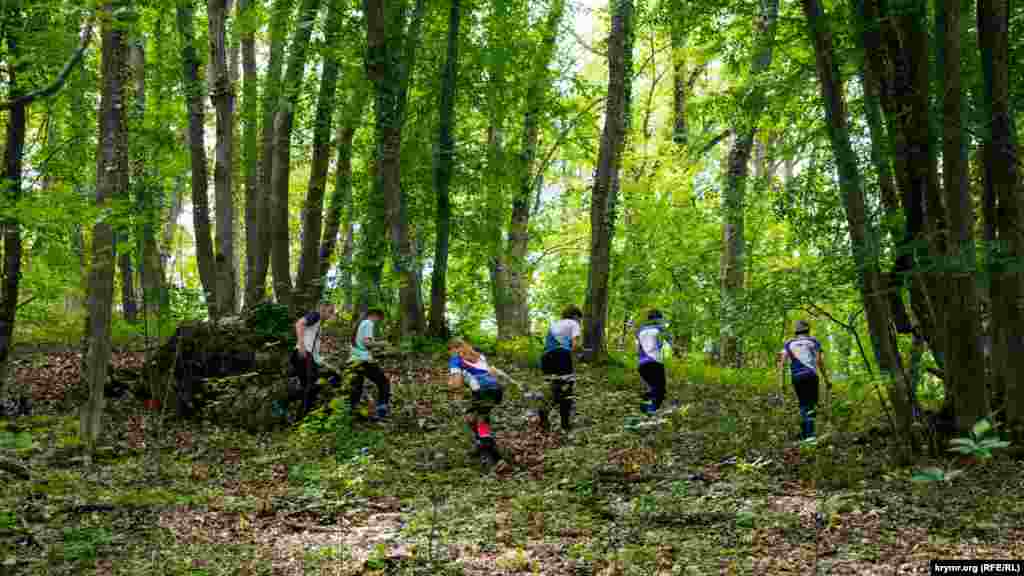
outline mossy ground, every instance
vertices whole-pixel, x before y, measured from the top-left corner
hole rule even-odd
[[[659,426],[635,429],[641,383],[629,367],[583,368],[575,432],[543,435],[528,424],[521,390],[512,387],[496,414],[495,431],[509,462],[482,473],[461,420],[461,401],[446,389],[443,357],[407,356],[392,372],[395,414],[386,425],[354,424],[339,415],[310,418],[303,427],[258,436],[204,422],[180,422],[147,412],[128,398],[111,403],[100,451],[91,464],[79,457],[74,416],[51,414],[3,422],[4,453],[31,464],[32,480],[16,480],[2,472],[5,484],[0,503],[0,574],[546,574],[662,575],[685,574],[925,574],[931,557],[1024,557],[1024,505],[1019,497],[1024,475],[1010,456],[999,456],[945,485],[911,484],[911,470],[891,466],[883,438],[858,445],[852,437],[880,414],[869,393],[838,411],[837,426],[815,446],[794,443],[798,420],[791,392],[782,400],[771,374],[752,370],[735,373],[705,367],[699,359],[673,369],[668,398],[681,406]],[[539,387],[539,373],[523,369],[512,371],[517,380]]]

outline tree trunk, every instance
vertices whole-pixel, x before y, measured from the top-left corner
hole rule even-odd
[[[22,239],[20,223],[9,215],[2,220],[3,240],[3,262],[0,307],[0,398],[4,397],[7,381],[8,360],[12,346],[21,274]],[[8,112],[6,131],[6,144],[4,150],[3,196],[8,205],[15,206],[22,196],[23,163],[26,131],[26,112],[27,102],[14,104]],[[25,65],[20,60],[20,50],[14,33],[6,32],[7,57],[11,63],[7,67],[8,98],[16,101],[24,92],[17,81]],[[3,13],[2,17],[7,20],[9,14]]]
[[[234,87],[229,73],[227,57],[227,34],[226,21],[231,9],[231,0],[207,0],[210,56],[211,92],[210,97],[216,112],[216,134],[214,179],[216,204],[216,275],[220,281],[216,292],[218,313],[222,315],[233,315],[238,307],[234,297],[236,293],[234,231],[234,205],[232,181],[234,165],[234,114],[235,100]],[[219,270],[220,266],[224,266],[226,270]]]
[[[342,221],[346,222],[346,242],[342,255],[351,265],[353,232],[352,175],[353,142],[355,134],[361,123],[363,114],[369,95],[369,86],[360,78],[344,108],[343,119],[337,135],[337,154],[334,190],[329,201],[325,227],[319,250],[319,272],[321,285],[325,284],[331,261],[337,244],[337,240]],[[346,268],[342,274],[347,274],[351,282],[351,271]]]
[[[509,307],[506,267],[506,257],[503,252],[502,237],[502,223],[505,217],[506,188],[508,181],[508,170],[505,146],[505,128],[508,104],[506,100],[507,85],[506,80],[506,51],[509,43],[508,32],[510,28],[508,0],[495,0],[487,26],[487,45],[485,49],[490,56],[486,64],[487,80],[486,100],[487,132],[487,150],[486,169],[483,176],[485,188],[485,239],[486,253],[490,255],[490,276],[498,340],[507,338],[509,329],[506,313]]]
[[[1024,436],[1024,356],[1021,328],[1024,323],[1020,302],[1024,290],[1019,264],[1024,256],[1024,220],[1015,128],[1010,107],[1010,67],[1008,42],[1009,14],[1008,2],[1003,0],[977,0],[978,33],[985,84],[983,109],[989,128],[983,135],[986,222],[992,222],[995,233],[995,244],[987,248],[991,251],[993,323],[993,362],[995,387],[1006,391],[1006,416],[1018,440]]]
[[[211,318],[218,317],[216,287],[216,276],[213,245],[211,238],[208,191],[208,169],[205,149],[204,124],[203,85],[199,77],[199,62],[195,46],[194,29],[194,9],[193,0],[180,0],[177,6],[178,29],[182,39],[182,49],[183,81],[188,112],[189,138],[191,165],[193,216],[197,263],[200,278],[206,297],[206,305]]]
[[[768,0],[762,4],[763,12],[757,22],[757,46],[751,65],[751,91],[743,105],[746,114],[742,122],[733,127],[733,132],[736,136],[728,157],[728,169],[722,201],[723,205],[723,248],[721,262],[721,357],[723,366],[742,367],[742,349],[736,324],[742,315],[745,272],[745,232],[744,228],[745,190],[751,155],[760,115],[765,105],[766,98],[763,86],[758,82],[759,76],[769,68],[772,61],[778,11],[778,0]]]
[[[241,147],[245,194],[245,278],[244,301],[247,308],[263,300],[265,289],[262,282],[256,282],[258,268],[257,261],[261,253],[261,238],[262,208],[259,175],[258,140],[258,82],[255,43],[255,34],[257,26],[257,0],[238,0],[238,24],[240,28],[242,69],[242,119],[243,129]]]
[[[688,141],[688,127],[686,113],[686,105],[688,89],[688,79],[686,49],[687,40],[686,27],[686,0],[673,0],[667,3],[669,11],[667,15],[669,19],[673,72],[673,125],[672,136],[673,142],[679,145],[686,145]]]
[[[290,261],[289,198],[291,140],[295,110],[300,92],[310,38],[321,0],[303,0],[299,13],[299,17],[290,46],[289,58],[284,78],[280,100],[274,120],[274,141],[270,200],[269,204],[272,238],[270,249],[275,298],[280,303],[292,306],[292,285]]]
[[[446,338],[448,334],[446,314],[447,294],[446,280],[450,235],[451,209],[449,190],[453,170],[455,150],[454,134],[455,118],[455,98],[460,16],[460,0],[452,0],[449,15],[446,62],[442,72],[439,102],[439,132],[433,168],[433,185],[437,201],[436,238],[432,276],[429,333],[437,338]]]
[[[617,0],[613,5],[612,24],[608,45],[609,82],[605,112],[605,123],[600,144],[596,173],[592,192],[590,218],[591,224],[590,266],[589,274],[584,339],[585,347],[592,351],[593,359],[602,361],[606,353],[605,328],[608,310],[611,242],[615,228],[616,205],[619,188],[619,172],[626,138],[629,128],[632,78],[633,16],[633,0]]]
[[[114,230],[111,223],[101,220],[94,224],[92,244],[93,254],[89,272],[88,339],[85,357],[86,371],[84,375],[89,388],[89,398],[80,409],[80,436],[89,450],[93,450],[101,429],[101,422],[105,401],[104,393],[111,353],[111,321],[116,251]],[[123,84],[125,60],[124,32],[114,20],[112,5],[109,1],[103,5],[102,30],[101,80],[102,84],[99,123],[99,148],[97,156],[96,203],[101,210],[110,210],[112,202],[124,194],[127,170],[127,146]]]
[[[247,236],[247,265],[251,269],[247,272],[246,287],[246,299],[251,305],[262,301],[266,294],[266,280],[270,259],[272,225],[271,220],[271,206],[273,195],[272,178],[275,144],[275,117],[280,103],[281,89],[281,76],[283,67],[286,35],[294,0],[274,0],[270,25],[270,46],[264,86],[262,113],[262,153],[259,166],[260,193],[254,192],[250,200],[251,212],[246,223],[254,228]]]
[[[889,309],[882,290],[881,275],[876,258],[866,248],[868,240],[874,233],[869,228],[861,178],[849,134],[846,107],[841,79],[830,32],[818,0],[801,0],[814,48],[817,72],[826,116],[826,125],[837,164],[840,186],[844,199],[853,256],[861,276],[861,291],[873,342],[885,360],[883,365],[897,366],[900,362],[894,357],[897,353],[889,336]],[[911,426],[913,416],[909,400],[907,384],[902,369],[891,373],[891,397],[896,410],[898,432],[906,442],[898,451],[902,461],[910,460],[908,446],[913,445]]]
[[[297,308],[301,310],[313,309],[321,297],[325,286],[324,282],[327,270],[320,270],[320,250],[323,220],[323,205],[331,148],[332,121],[334,114],[340,64],[337,54],[343,9],[339,0],[331,0],[325,25],[328,37],[325,44],[324,55],[314,131],[313,156],[306,199],[302,214],[303,222],[303,231],[296,290]]]
[[[526,96],[526,109],[523,125],[523,139],[518,168],[518,190],[513,200],[504,263],[504,277],[503,285],[506,305],[503,312],[508,336],[524,336],[529,334],[530,326],[528,297],[530,273],[526,258],[529,246],[529,224],[533,194],[539,185],[542,168],[536,163],[542,108],[546,100],[550,83],[549,66],[553,57],[558,32],[565,10],[565,0],[555,0],[551,3],[540,45],[533,61]]]
[[[424,323],[414,262],[415,256],[409,235],[405,195],[400,184],[402,124],[405,118],[410,73],[413,67],[425,8],[424,0],[418,0],[407,32],[402,38],[404,7],[386,6],[384,0],[366,0],[366,11],[368,51],[367,56],[368,75],[374,84],[376,96],[375,119],[377,138],[374,181],[375,195],[380,195],[384,202],[389,228],[394,270],[400,281],[400,339],[423,333]]]
[[[984,362],[980,345],[980,311],[975,287],[976,259],[973,237],[974,216],[973,201],[969,190],[967,146],[964,129],[967,118],[964,109],[964,95],[961,71],[961,38],[966,29],[961,21],[961,0],[944,0],[937,13],[937,30],[941,35],[939,70],[943,112],[943,174],[949,230],[950,259],[944,271],[946,336],[945,380],[954,392],[955,412],[958,429],[964,434],[980,419],[988,414],[989,405],[983,379],[979,380],[976,375],[983,373]]]

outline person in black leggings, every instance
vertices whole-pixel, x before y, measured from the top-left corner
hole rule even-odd
[[[324,302],[319,305],[317,310],[311,311],[297,320],[294,326],[297,339],[296,349],[291,358],[292,366],[301,383],[303,404],[302,415],[306,416],[319,393],[320,387],[317,383],[322,374],[331,378],[339,378],[339,376],[325,366],[320,355],[321,330],[322,324],[335,317],[335,307],[333,303]]]
[[[376,409],[373,419],[383,419],[389,415],[390,385],[387,377],[378,363],[374,359],[370,349],[380,347],[374,338],[374,331],[376,324],[383,320],[384,315],[383,310],[376,308],[369,308],[365,317],[358,325],[352,339],[350,358],[350,363],[353,373],[350,388],[349,402],[353,417],[358,414],[358,407],[362,398],[364,382],[368,379],[375,383],[377,388]]]
[[[574,405],[574,389],[575,379],[573,353],[580,347],[582,313],[578,307],[570,305],[563,311],[562,318],[552,323],[547,334],[544,353],[541,358],[541,369],[550,384],[549,393],[545,394],[543,406],[538,410],[541,428],[546,432],[549,428],[548,413],[551,406],[558,405],[562,431],[569,432],[572,427],[572,413]]]

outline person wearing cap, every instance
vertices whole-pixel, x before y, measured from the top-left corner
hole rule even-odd
[[[800,440],[804,440],[814,437],[814,421],[819,392],[819,374],[824,374],[825,364],[821,343],[810,335],[810,324],[804,320],[798,320],[795,324],[795,336],[785,342],[779,357],[779,370],[781,374],[786,362],[791,363],[792,383],[798,399],[801,422]]]
[[[642,381],[646,383],[645,402],[642,406],[642,411],[648,414],[652,414],[660,408],[666,396],[666,379],[665,362],[666,350],[669,345],[666,336],[666,327],[662,313],[656,309],[651,309],[647,315],[647,321],[639,327],[636,333],[636,339],[638,359],[638,369]]]
[[[574,389],[575,377],[572,353],[580,347],[582,311],[576,305],[569,305],[563,312],[561,318],[550,325],[546,338],[544,352],[541,358],[541,368],[546,380],[550,381],[550,389],[538,411],[541,429],[545,431],[549,430],[548,414],[550,407],[557,404],[559,411],[561,424],[563,432],[570,432],[572,425],[571,420],[574,401]]]
[[[352,367],[353,377],[350,384],[350,392],[349,401],[352,414],[356,417],[363,393],[364,381],[368,379],[375,383],[377,388],[376,408],[375,419],[383,419],[389,415],[390,385],[386,375],[373,357],[371,350],[380,347],[381,343],[377,342],[374,337],[375,325],[385,318],[383,310],[378,308],[369,308],[365,316],[358,324],[351,341],[350,363]]]

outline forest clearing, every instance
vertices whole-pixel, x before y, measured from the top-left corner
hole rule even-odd
[[[1019,150],[1024,102],[1024,3],[978,0],[6,0],[0,3],[0,123],[4,127],[0,215],[0,576],[87,574],[595,575],[760,574],[871,575],[1024,572],[1024,187]]]

